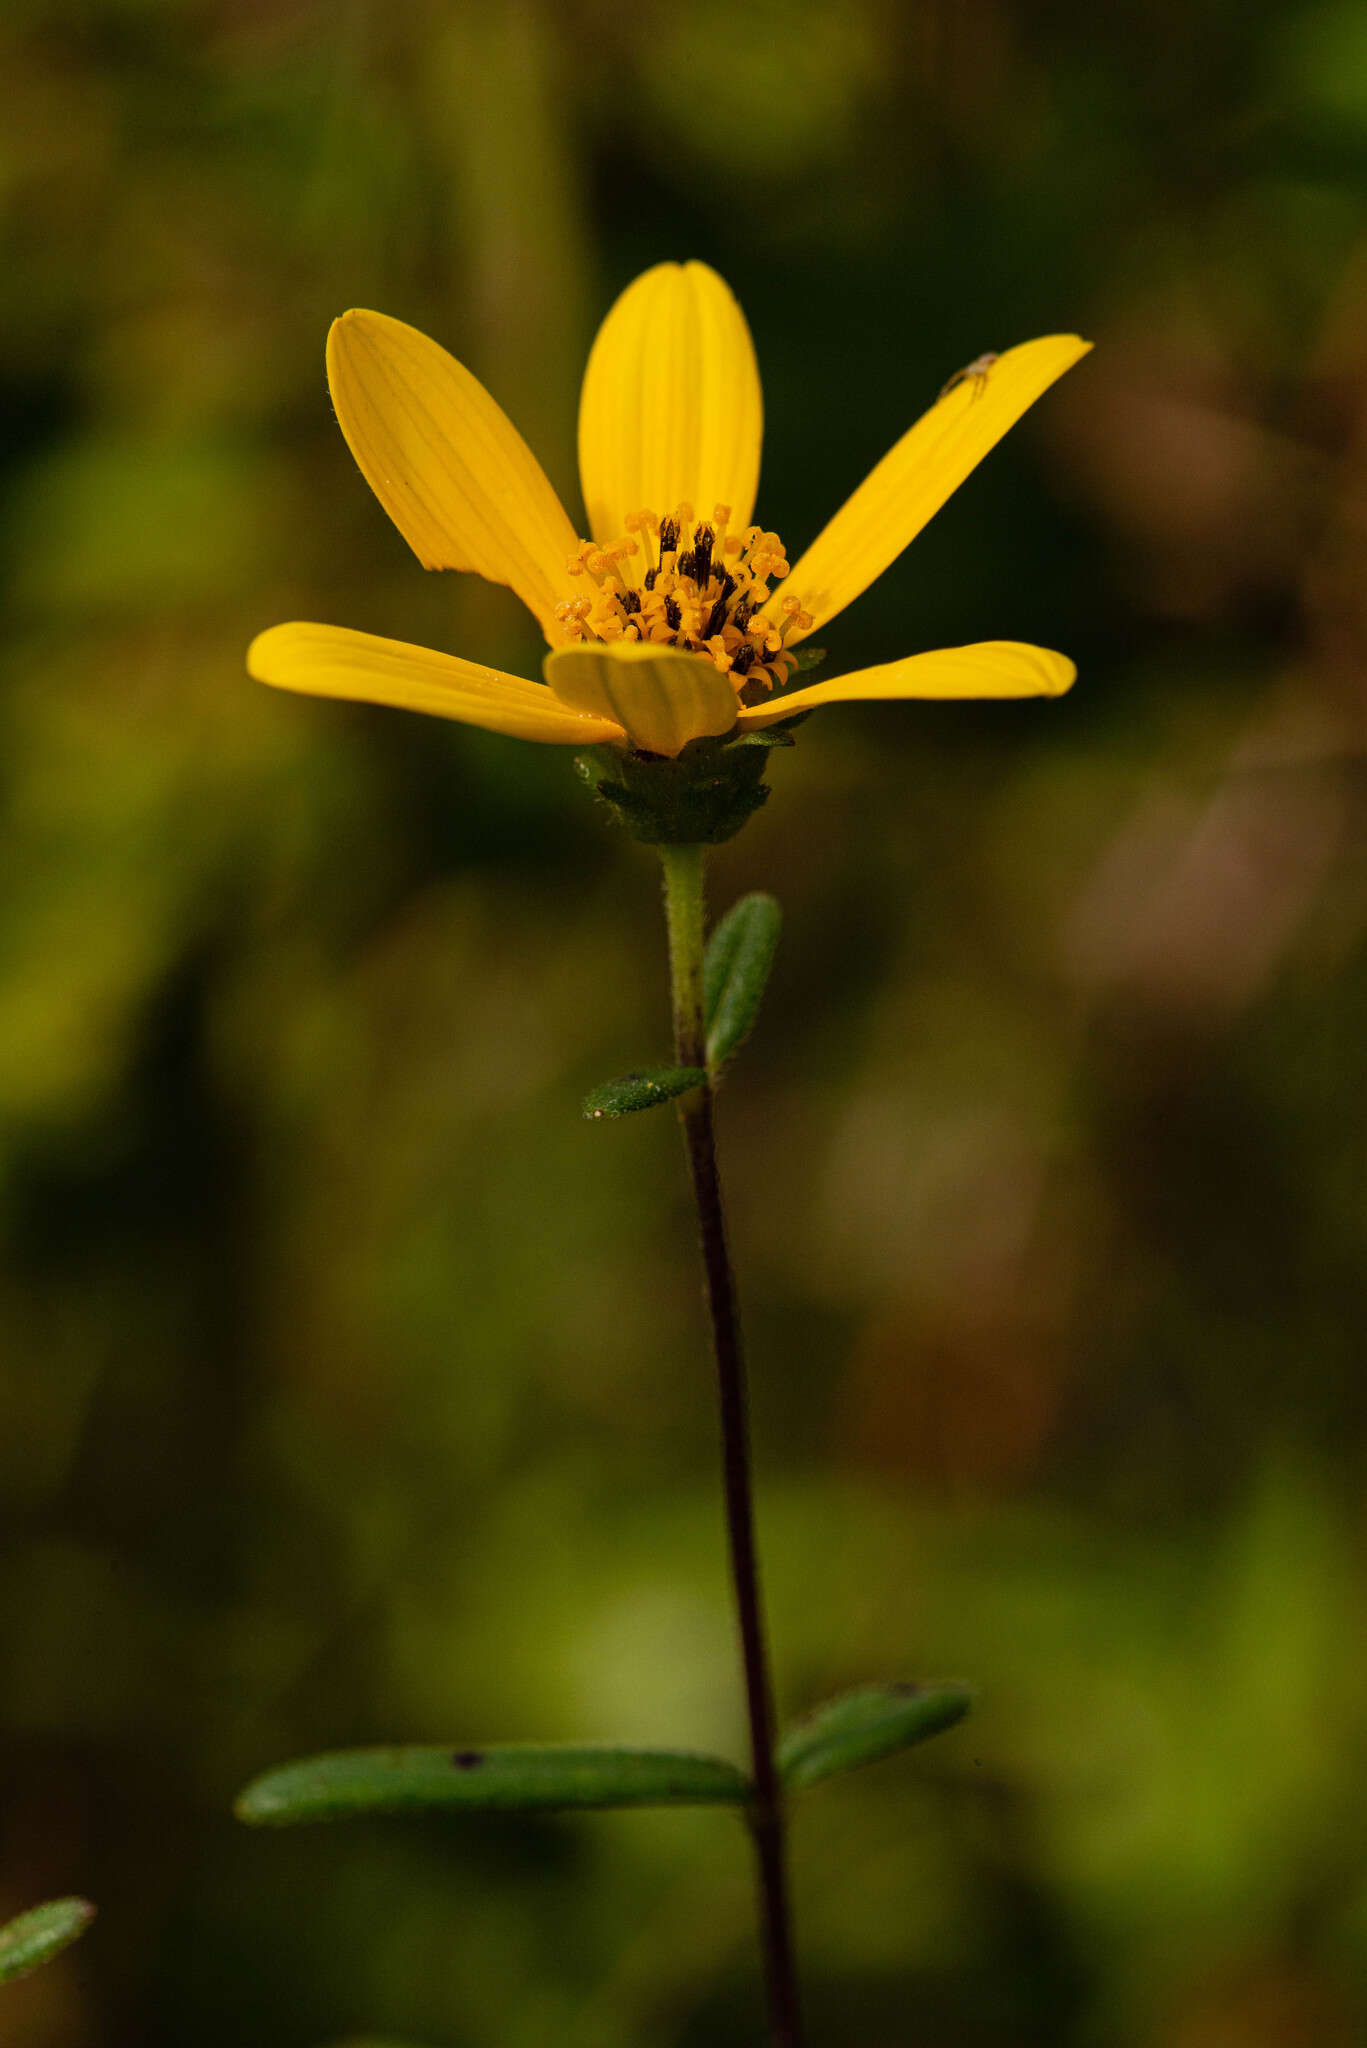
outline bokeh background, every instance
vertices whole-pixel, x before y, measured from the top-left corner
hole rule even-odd
[[[1341,2048],[1367,2031],[1367,1658],[1364,1654],[1364,643],[1367,638],[1367,13],[1360,1],[827,0],[377,5],[367,0],[10,0],[0,32],[0,383],[5,650],[0,897],[0,1501],[0,1906],[85,1890],[102,1917],[77,1950],[0,1999],[0,2042],[28,2047],[741,2048],[761,2036],[745,1840],[715,1813],[247,1833],[229,1817],[233,1792],[270,1762],[365,1740],[619,1737],[742,1750],[706,1360],[681,1163],[669,1114],[592,1127],[577,1112],[587,1085],[668,1050],[654,865],[587,803],[566,755],[385,711],[278,697],[245,679],[247,639],[286,617],[330,619],[523,668],[537,645],[508,593],[421,571],[360,480],[329,413],[321,350],[333,314],[371,304],[430,330],[489,382],[573,506],[576,384],[597,318],[643,266],[698,255],[733,281],[752,320],[768,401],[760,516],[798,550],[955,369],[985,349],[1072,327],[1098,343],[827,638],[842,666],[982,637],[1032,638],[1075,655],[1082,680],[1057,704],[837,708],[775,760],[770,806],[714,863],[715,903],[770,886],[788,919],[767,1012],[724,1097],[724,1160],[749,1323],[768,1586],[785,1712],[870,1675],[970,1676],[976,1717],[926,1749],[810,1795],[793,1848],[813,2041],[841,2048]]]

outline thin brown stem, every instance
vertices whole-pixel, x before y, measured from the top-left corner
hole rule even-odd
[[[713,1093],[709,1082],[683,1099],[680,1114],[697,1213],[719,1395],[724,1501],[742,1657],[754,1793],[748,1818],[756,1852],[761,1930],[772,2027],[772,2048],[803,2048],[787,1883],[783,1792],[774,1759],[774,1712],[762,1607],[754,1516],[746,1382],[735,1281],[729,1254],[716,1156]],[[675,1005],[676,1058],[681,1066],[706,1065],[702,1000],[702,847],[662,848]]]

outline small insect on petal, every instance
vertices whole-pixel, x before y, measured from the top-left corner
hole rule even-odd
[[[998,353],[990,351],[981,354],[970,363],[954,373],[945,384],[938,395],[938,399],[942,399],[962,382],[971,381],[974,387],[971,402],[979,397],[986,386],[989,373],[999,359]]]

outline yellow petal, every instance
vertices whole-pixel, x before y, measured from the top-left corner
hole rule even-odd
[[[351,310],[333,323],[327,345],[328,380],[338,420],[356,461],[381,503],[426,568],[467,570],[512,588],[548,631],[556,603],[567,594],[566,560],[576,543],[576,533],[536,459],[496,402],[466,368],[417,329],[373,311]]]
[[[395,706],[455,720],[520,738],[571,745],[624,741],[621,727],[609,719],[581,716],[565,708],[545,686],[442,653],[352,630],[313,623],[289,623],[258,634],[248,650],[247,667],[253,677],[271,685],[300,692]]]
[[[916,655],[892,663],[871,667],[800,689],[741,712],[740,723],[749,728],[767,726],[796,713],[837,701],[888,699],[1000,699],[1063,694],[1076,678],[1076,664],[1061,654],[1024,643],[996,641]]]
[[[624,290],[608,314],[591,349],[582,389],[579,422],[579,456],[582,487],[592,533],[601,544],[621,536],[626,515],[646,507],[663,516],[685,500],[709,520],[717,502],[730,506],[732,530],[749,524],[757,487],[762,429],[762,398],[753,347],[743,313],[723,279],[701,262],[659,264]]]
[[[791,643],[820,628],[868,587],[910,542],[1028,407],[1093,345],[1071,334],[1034,340],[1003,353],[982,376],[968,376],[953,386],[900,440],[834,516],[771,597],[764,611],[777,619],[784,597],[797,596],[813,624],[788,637]]]
[[[620,642],[605,646],[576,646],[551,652],[542,665],[554,696],[573,710],[616,722],[637,750],[673,757],[693,738],[726,734],[736,723],[738,706],[734,689],[709,657],[639,642]]]

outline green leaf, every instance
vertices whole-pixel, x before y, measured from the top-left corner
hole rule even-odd
[[[790,1728],[780,1742],[777,1761],[784,1784],[793,1790],[805,1788],[829,1776],[877,1760],[929,1738],[956,1723],[969,1711],[973,1693],[959,1683],[916,1684],[903,1683],[866,1686],[823,1704]]]
[[[658,1106],[701,1085],[707,1077],[702,1069],[687,1067],[667,1067],[631,1073],[603,1084],[591,1091],[584,1101],[583,1116],[589,1120],[614,1119]]]
[[[43,1904],[21,1915],[0,1928],[0,1983],[12,1980],[42,1965],[77,1938],[95,1916],[96,1907],[80,1897],[67,1897]]]
[[[718,924],[708,944],[705,961],[704,1000],[709,1068],[715,1068],[736,1051],[755,1023],[775,954],[783,915],[774,897],[756,892],[741,898]]]
[[[234,1811],[250,1824],[287,1825],[370,1814],[471,1810],[536,1810],[694,1804],[745,1804],[751,1795],[749,1779],[725,1760],[692,1753],[597,1746],[502,1745],[487,1748],[387,1747],[328,1754],[284,1766],[257,1779],[241,1793]]]

